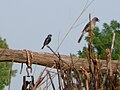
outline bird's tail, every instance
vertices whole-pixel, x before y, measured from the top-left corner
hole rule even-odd
[[[41,49],[43,49],[45,47],[43,46]]]
[[[78,41],[79,44],[81,40],[84,35],[84,33],[83,31]]]

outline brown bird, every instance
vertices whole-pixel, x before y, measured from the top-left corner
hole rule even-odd
[[[51,42],[51,39],[52,35],[50,33],[45,40],[43,44],[43,47],[40,49],[42,49]]]
[[[99,22],[99,19],[96,17],[94,17],[84,28],[80,37],[78,41],[79,44],[81,40],[85,33],[90,31],[90,29],[93,30],[95,28],[96,22]],[[91,26],[90,27],[90,25],[91,25]]]

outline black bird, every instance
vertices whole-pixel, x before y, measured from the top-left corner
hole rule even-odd
[[[40,49],[42,49],[51,42],[51,39],[52,35],[50,33],[45,40],[43,44],[43,47]]]
[[[95,17],[91,20],[92,21],[88,23],[84,28],[80,37],[78,41],[79,44],[81,40],[85,33],[90,31],[91,28],[93,30],[95,28],[96,22],[99,22],[99,19],[96,17]],[[91,26],[90,27],[90,25],[91,25]]]

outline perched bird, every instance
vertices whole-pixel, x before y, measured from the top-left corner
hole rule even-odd
[[[52,35],[50,33],[45,40],[43,44],[43,47],[40,49],[42,49],[47,45],[50,43]]]
[[[90,31],[90,29],[93,30],[95,28],[96,22],[99,22],[99,19],[96,17],[94,17],[84,28],[80,37],[78,41],[79,44],[81,40],[85,33]],[[91,25],[91,26],[90,27],[90,25]]]

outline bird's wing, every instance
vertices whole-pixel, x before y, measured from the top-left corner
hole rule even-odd
[[[51,38],[46,38],[44,44],[45,45],[49,44],[51,40]]]
[[[84,35],[84,33],[83,31],[78,41],[79,44],[81,40]]]
[[[83,32],[88,32],[90,26],[90,22],[84,27]]]

